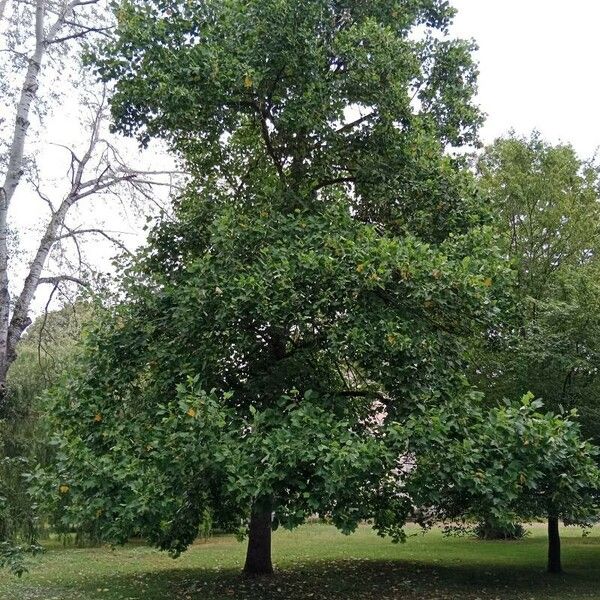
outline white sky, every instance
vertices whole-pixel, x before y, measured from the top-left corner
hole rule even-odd
[[[458,12],[452,32],[456,36],[475,39],[480,47],[476,57],[480,65],[479,102],[488,119],[482,131],[483,143],[489,143],[512,128],[524,135],[537,128],[549,142],[570,142],[584,159],[591,156],[600,144],[600,79],[598,75],[600,60],[600,0],[450,0]],[[81,136],[77,121],[77,102],[69,111],[64,104],[47,122],[48,128],[40,134],[42,146],[50,142],[62,141],[67,144]],[[91,226],[104,220],[108,228],[124,232],[126,242],[141,241],[139,223],[115,215],[110,208],[91,211],[87,205],[76,218],[83,224],[91,217]],[[28,231],[22,245],[33,248],[43,216],[24,201],[14,208],[18,222],[23,218],[22,231]],[[58,177],[64,173],[66,154],[52,146],[47,146],[42,152],[46,168]],[[115,252],[101,238],[93,252],[101,268]],[[146,153],[142,160],[164,165],[170,161],[159,153]]]
[[[480,47],[477,57],[480,63],[479,102],[489,118],[482,132],[483,142],[489,142],[512,127],[519,133],[527,133],[536,127],[550,142],[569,141],[584,158],[590,157],[600,144],[600,0],[451,0],[451,4],[459,10],[453,31],[459,37],[474,38]]]

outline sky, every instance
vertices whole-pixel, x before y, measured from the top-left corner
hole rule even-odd
[[[476,55],[480,71],[478,100],[488,119],[481,132],[483,142],[487,144],[513,127],[519,134],[527,134],[536,128],[550,142],[570,142],[583,158],[590,158],[600,145],[600,80],[598,69],[600,62],[600,0],[449,0],[459,10],[452,30],[452,36],[474,39],[480,47]],[[40,140],[47,150],[42,151],[46,170],[58,177],[64,174],[69,155],[49,142],[71,143],[81,138],[81,128],[78,124],[79,107],[76,103],[69,109],[63,104],[46,123],[47,127]],[[108,205],[104,215],[86,205],[71,224],[84,226],[91,216],[93,226],[104,220],[113,229],[123,233],[125,242],[132,248],[144,238],[136,218],[130,221],[117,214]],[[33,248],[47,217],[24,201],[21,210],[16,210],[20,228],[28,233],[22,244],[27,248]],[[107,265],[115,250],[100,239],[93,253],[102,265]],[[143,162],[163,164],[169,162],[163,153],[143,156]],[[23,266],[29,260],[24,255]]]
[[[489,117],[481,134],[486,144],[513,127],[519,133],[527,133],[536,128],[551,142],[570,142],[584,159],[591,157],[600,145],[600,0],[451,0],[451,4],[459,10],[452,32],[461,37],[475,39],[480,47],[477,56],[480,65],[479,103]]]

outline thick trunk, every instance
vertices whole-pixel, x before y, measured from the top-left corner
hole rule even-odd
[[[245,574],[251,576],[269,575],[273,573],[271,554],[272,509],[271,502],[266,500],[257,501],[253,507],[250,522],[248,543],[246,559],[244,570]]]
[[[562,573],[561,558],[560,538],[559,529],[559,521],[557,517],[548,517],[548,573]]]

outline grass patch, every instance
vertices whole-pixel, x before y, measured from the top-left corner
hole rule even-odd
[[[278,574],[265,580],[246,580],[240,576],[245,547],[230,537],[220,537],[195,545],[175,562],[164,554],[144,546],[132,545],[121,548],[67,549],[52,547],[32,564],[31,572],[18,580],[5,573],[0,574],[0,600],[301,600],[348,600],[371,599],[383,600],[514,599],[531,600],[598,599],[600,595],[600,529],[583,539],[579,529],[563,530],[563,559],[566,575],[550,576],[545,573],[546,542],[544,529],[536,525],[531,536],[520,542],[480,541],[469,538],[444,538],[438,530],[409,538],[406,544],[396,545],[379,538],[366,526],[348,538],[326,525],[308,525],[291,532],[278,531],[274,535],[274,558]]]

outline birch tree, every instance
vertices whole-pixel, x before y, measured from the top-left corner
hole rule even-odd
[[[68,217],[82,201],[96,202],[110,194],[118,199],[135,194],[149,200],[151,185],[169,182],[155,179],[166,173],[151,172],[130,168],[114,143],[107,136],[105,94],[100,88],[98,99],[90,103],[86,130],[77,147],[55,148],[67,158],[64,181],[59,188],[65,191],[57,197],[56,190],[51,193],[40,179],[32,152],[33,141],[42,129],[44,115],[52,115],[62,98],[54,90],[76,91],[70,83],[77,84],[81,42],[100,35],[109,35],[111,21],[105,3],[95,0],[0,0],[0,60],[5,76],[0,86],[4,108],[0,114],[0,411],[6,406],[7,373],[17,354],[18,342],[30,323],[32,303],[42,286],[50,298],[62,284],[77,285],[85,283],[80,275],[85,265],[81,250],[81,241],[84,236],[96,236],[123,249],[123,242],[99,226],[86,227],[69,225]],[[15,228],[14,219],[15,209],[22,210],[26,209],[46,216],[37,244],[29,248],[30,255],[25,269],[18,269],[9,238]],[[64,254],[70,251],[75,258],[67,261]],[[64,272],[56,270],[58,263],[65,268]],[[59,255],[63,260],[51,262]],[[92,213],[88,204],[85,211]]]

